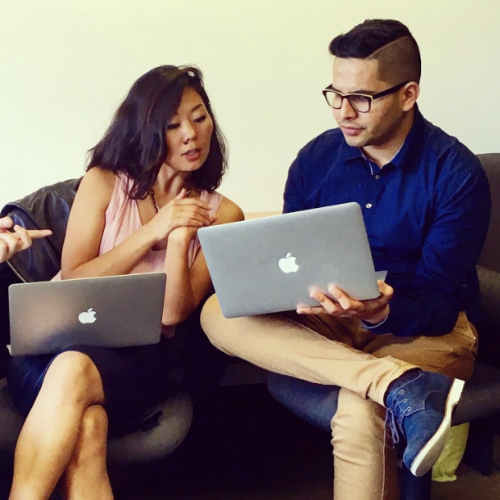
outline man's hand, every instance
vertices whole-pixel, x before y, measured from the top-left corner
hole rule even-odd
[[[13,223],[9,216],[0,219],[0,263],[11,258],[14,254],[31,246],[33,239],[43,238],[52,234],[51,230],[28,230],[18,225],[13,226]],[[12,226],[13,228],[13,233],[11,231]]]
[[[328,286],[328,296],[316,289],[311,290],[310,297],[321,305],[311,307],[303,306],[298,306],[296,310],[297,314],[328,314],[339,317],[354,317],[369,323],[376,324],[380,323],[386,319],[389,313],[389,303],[393,295],[393,288],[379,279],[378,284],[381,295],[375,299],[361,301],[353,299],[346,294],[341,290],[333,285]]]

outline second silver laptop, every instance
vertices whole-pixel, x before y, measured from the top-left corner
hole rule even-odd
[[[247,316],[295,309],[298,304],[319,305],[309,297],[311,286],[326,291],[328,284],[333,283],[354,298],[362,300],[374,298],[379,295],[378,285],[360,206],[355,202],[252,220],[208,227],[199,230],[198,234],[223,314],[227,317]]]

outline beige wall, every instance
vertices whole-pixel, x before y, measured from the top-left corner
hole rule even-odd
[[[420,45],[423,58],[423,74],[420,106],[426,117],[466,143],[475,152],[500,151],[500,59],[499,1],[495,0],[377,0],[340,1],[334,0],[93,0],[0,0],[0,206],[45,184],[82,174],[86,150],[97,142],[107,126],[114,110],[134,80],[155,65],[195,63],[205,72],[207,89],[230,146],[230,171],[220,190],[248,211],[280,210],[282,191],[289,165],[299,148],[323,130],[335,126],[329,110],[323,102],[320,90],[329,83],[331,60],[326,47],[333,36],[370,17],[394,17],[408,24]]]

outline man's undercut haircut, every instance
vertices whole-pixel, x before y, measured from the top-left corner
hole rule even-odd
[[[341,58],[350,58],[372,60],[378,61],[378,75],[380,79],[394,85],[406,81],[420,82],[421,62],[418,44],[407,27],[399,21],[393,20],[381,20],[375,19],[366,21],[356,26],[347,33],[337,36],[330,42],[329,49],[332,55]]]

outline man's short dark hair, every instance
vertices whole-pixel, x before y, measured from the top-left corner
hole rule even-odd
[[[356,26],[347,33],[337,36],[330,42],[329,49],[332,55],[341,58],[350,58],[372,60],[378,60],[378,68],[379,78],[392,84],[397,84],[404,81],[411,81],[420,82],[421,66],[420,52],[416,41],[406,26],[397,20],[383,20],[375,19],[366,21]]]

